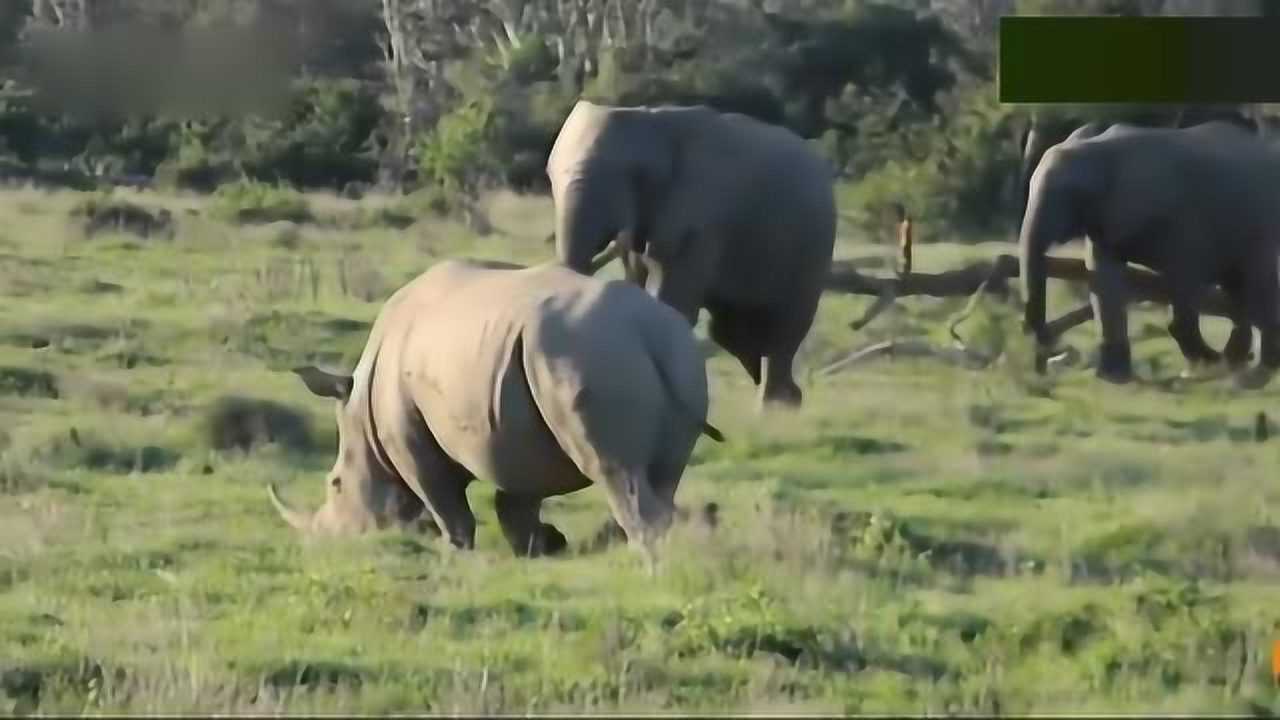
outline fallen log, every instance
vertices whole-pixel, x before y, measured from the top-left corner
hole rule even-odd
[[[856,261],[841,260],[834,262],[826,286],[827,291],[895,298],[917,295],[945,298],[970,296],[981,290],[989,294],[1004,296],[1009,292],[1009,281],[1020,276],[1018,257],[1002,253],[992,260],[976,262],[964,267],[939,273],[911,273],[893,277],[880,277],[861,274],[856,268]],[[1129,265],[1126,271],[1131,300],[1169,304],[1169,298],[1161,277],[1154,272]],[[1049,278],[1090,284],[1092,276],[1083,260],[1053,257],[1047,257],[1047,264]],[[1201,303],[1201,313],[1213,316],[1228,317],[1228,304],[1225,295],[1215,286],[1207,292]],[[1092,308],[1085,306],[1054,322],[1060,322],[1070,317],[1072,327],[1093,318]],[[864,325],[870,320],[863,318],[858,323]]]

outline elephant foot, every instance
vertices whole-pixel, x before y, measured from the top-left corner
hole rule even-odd
[[[1255,359],[1255,355],[1251,351],[1247,351],[1242,354],[1234,354],[1229,352],[1224,354],[1224,360],[1227,367],[1231,370],[1236,371],[1240,371],[1244,369]]]
[[[1133,381],[1134,376],[1131,370],[1108,370],[1100,366],[1095,372],[1095,376],[1099,379],[1108,382],[1112,384],[1121,385],[1127,384]]]
[[[1105,344],[1099,348],[1098,361],[1095,372],[1096,376],[1100,379],[1115,384],[1124,384],[1134,380],[1130,351],[1128,345],[1118,346],[1109,346]]]
[[[1236,373],[1234,377],[1234,383],[1237,388],[1245,390],[1254,390],[1261,389],[1268,385],[1277,370],[1260,364],[1251,368]]]
[[[554,526],[543,522],[542,526],[542,550],[544,555],[551,556],[558,555],[564,552],[568,548],[567,538]]]
[[[545,523],[540,523],[540,530],[534,533],[532,540],[528,546],[513,549],[519,557],[533,558],[557,555],[563,553],[568,546],[567,539],[555,526]]]
[[[1229,367],[1234,370],[1241,369],[1248,365],[1254,358],[1252,351],[1253,339],[1252,329],[1247,325],[1236,325],[1233,329],[1223,350],[1223,357]]]
[[[782,410],[796,410],[801,407],[803,394],[799,387],[793,382],[787,383],[783,385],[771,386],[766,382],[760,396],[760,407],[761,411]]]
[[[1188,361],[1187,365],[1179,375],[1179,379],[1192,380],[1207,380],[1222,377],[1228,368],[1220,357],[1215,360],[1198,360]]]

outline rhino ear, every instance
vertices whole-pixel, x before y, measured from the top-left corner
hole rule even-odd
[[[291,370],[300,377],[311,392],[319,396],[333,398],[345,403],[350,396],[354,385],[353,376],[336,374],[325,371],[313,366],[297,367]]]

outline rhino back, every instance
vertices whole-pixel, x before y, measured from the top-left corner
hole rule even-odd
[[[658,456],[671,405],[650,347],[652,325],[663,325],[668,318],[684,323],[683,318],[633,285],[621,282],[595,283],[589,290],[545,298],[524,332],[524,364],[534,402],[559,445],[583,474],[598,478],[605,469],[600,464],[631,467],[646,466]]]
[[[484,267],[460,265],[422,296],[430,302],[402,305],[403,320],[385,336],[383,353],[395,356],[390,366],[444,452],[474,473],[508,490],[552,494],[575,491],[586,484],[546,426],[532,398],[523,363],[524,335],[548,298],[570,296],[591,290],[585,278],[567,270],[562,273],[544,268]]]

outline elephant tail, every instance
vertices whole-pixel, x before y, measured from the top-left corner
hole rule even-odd
[[[669,343],[652,342],[653,338],[646,338],[650,357],[663,385],[667,395],[691,420],[697,417],[686,397],[680,390],[688,386],[688,382],[677,382],[677,373],[679,368],[673,367],[673,362],[680,353],[676,349],[681,344],[677,342]],[[725,436],[720,430],[704,419],[700,421],[700,432],[716,442],[725,442]],[[700,356],[694,343],[688,340],[685,344],[692,350],[687,354],[700,360],[697,364],[704,374],[703,382],[705,387],[705,363]],[[679,326],[681,331],[687,331],[682,317]]]
[[[725,438],[722,432],[708,422],[703,421],[703,428],[702,432],[716,442],[724,442]]]

